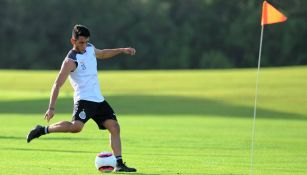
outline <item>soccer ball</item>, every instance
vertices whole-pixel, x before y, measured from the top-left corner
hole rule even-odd
[[[114,155],[112,153],[108,152],[102,152],[98,154],[97,155],[95,161],[95,165],[98,171],[99,170],[101,172],[112,172],[116,166],[116,159]]]

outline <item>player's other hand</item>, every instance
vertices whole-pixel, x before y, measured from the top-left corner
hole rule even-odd
[[[44,119],[47,120],[48,124],[49,122],[53,117],[54,115],[54,110],[48,109],[45,114]]]
[[[123,53],[131,55],[135,55],[136,51],[134,48],[128,47],[130,48],[123,48],[122,51]]]

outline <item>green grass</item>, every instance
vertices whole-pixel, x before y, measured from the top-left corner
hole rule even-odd
[[[166,174],[183,175],[236,175],[249,174],[250,168],[250,148],[256,73],[256,69],[229,69],[231,70],[159,71],[106,71],[100,72],[101,85],[103,93],[116,111],[122,130],[123,156],[128,165],[137,167],[138,171],[137,175],[162,175]],[[12,71],[2,70],[0,86],[0,174],[9,175],[20,174],[24,175],[43,174],[99,174],[94,165],[94,158],[97,153],[103,151],[110,151],[108,144],[108,133],[99,131],[92,120],[87,124],[82,132],[78,134],[55,134],[46,136],[27,144],[25,138],[28,131],[36,124],[46,124],[42,117],[48,105],[50,89],[58,72],[52,71]],[[300,67],[276,68],[261,69],[260,77],[254,159],[254,174],[279,175],[307,174],[307,66]],[[72,91],[68,81],[62,89],[57,105],[57,113],[52,122],[71,119],[72,103]]]

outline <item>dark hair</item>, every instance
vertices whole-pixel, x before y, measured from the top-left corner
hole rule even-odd
[[[72,36],[74,39],[77,39],[81,36],[88,37],[86,38],[90,37],[90,32],[88,28],[82,25],[78,24],[77,24],[73,27]]]

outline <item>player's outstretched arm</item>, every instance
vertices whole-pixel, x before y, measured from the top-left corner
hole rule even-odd
[[[70,59],[65,59],[62,64],[61,70],[60,71],[53,85],[51,92],[50,100],[48,109],[47,110],[44,117],[48,123],[53,116],[54,116],[55,108],[56,101],[59,93],[60,89],[65,82],[68,76],[71,71],[75,70],[76,66],[74,61]]]
[[[134,48],[129,47],[127,48],[122,48],[108,49],[104,49],[102,50],[95,48],[95,53],[97,58],[102,59],[107,59],[115,56],[122,53],[130,55],[135,55],[136,51]]]

